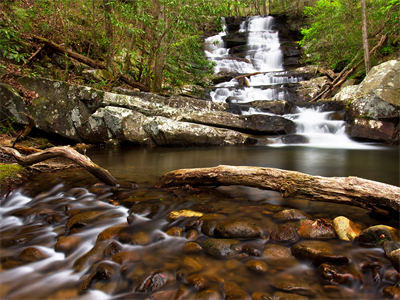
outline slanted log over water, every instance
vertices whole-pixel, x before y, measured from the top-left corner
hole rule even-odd
[[[8,147],[0,146],[0,151],[5,153],[14,157],[20,165],[25,166],[29,166],[52,158],[61,157],[66,158],[74,162],[85,169],[98,179],[105,183],[113,186],[118,184],[118,181],[113,177],[109,171],[99,166],[90,160],[90,158],[78,152],[72,148],[68,146],[64,146],[54,147],[35,153],[26,156],[22,155],[16,150],[12,148]]]
[[[314,176],[298,172],[272,168],[241,166],[233,166],[221,165],[216,167],[206,168],[184,169],[172,171],[164,175],[161,179],[161,186],[165,187],[190,185],[191,186],[210,186],[233,185],[242,185],[277,191],[281,192],[285,197],[290,196],[304,196],[311,200],[323,201],[358,206],[380,214],[385,213],[392,213],[398,215],[400,211],[400,188],[395,186],[361,178],[355,177],[326,177]]]

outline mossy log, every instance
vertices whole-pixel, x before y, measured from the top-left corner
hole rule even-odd
[[[277,191],[281,192],[284,197],[291,196],[303,196],[311,200],[316,200],[358,206],[380,214],[392,214],[399,215],[400,209],[400,188],[395,186],[361,178],[355,177],[326,177],[314,176],[298,172],[272,168],[241,166],[234,166],[220,165],[220,166],[208,168],[182,169],[169,172],[162,176],[161,181],[161,187],[182,186],[187,185],[196,186],[242,185]]]
[[[24,156],[20,154],[17,150],[10,147],[0,146],[0,151],[14,157],[20,165],[25,166],[29,166],[52,158],[61,157],[66,158],[74,162],[89,172],[94,176],[103,182],[110,185],[114,186],[118,184],[118,181],[113,177],[109,171],[99,166],[90,160],[90,158],[78,152],[71,147],[67,146],[52,147],[42,151]]]

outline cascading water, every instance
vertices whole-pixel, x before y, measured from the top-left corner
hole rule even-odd
[[[223,23],[223,31],[216,35],[206,39],[206,56],[215,63],[214,74],[230,74],[234,78],[229,81],[217,84],[210,93],[211,99],[216,102],[227,102],[239,105],[261,100],[266,101],[279,100],[292,101],[287,86],[296,83],[303,78],[295,76],[284,70],[284,60],[279,39],[279,33],[274,27],[274,18],[270,16],[253,16],[241,22],[238,34],[247,37],[245,45],[245,55],[230,54],[237,53],[236,46],[231,49],[226,48],[223,41],[234,34],[229,33],[224,18]],[[345,132],[345,121],[331,120],[331,115],[335,112],[323,112],[319,109],[298,107],[294,114],[283,115],[283,117],[292,120],[296,125],[296,135],[305,137],[289,144],[315,147],[338,148],[364,148],[369,146],[355,142],[348,138]],[[241,107],[241,114],[247,115],[252,114],[261,114],[272,115],[252,107]],[[275,139],[275,146],[284,146],[280,139]]]

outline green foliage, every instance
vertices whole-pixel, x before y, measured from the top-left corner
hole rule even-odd
[[[9,117],[7,117],[7,118],[1,121],[0,124],[0,133],[3,134],[10,135],[14,133],[15,131],[13,124],[15,123],[13,118]]]
[[[360,1],[348,0],[318,0],[314,6],[305,7],[304,13],[308,18],[310,22],[309,26],[302,29],[303,38],[299,43],[305,50],[307,57],[307,61],[311,63],[320,64],[339,70],[349,63],[358,53],[361,54],[362,46],[362,35],[361,12]],[[367,0],[367,24],[370,49],[377,43],[381,35],[386,34],[388,37],[388,43],[380,52],[383,56],[393,53],[398,45],[398,33],[400,30],[400,0]]]

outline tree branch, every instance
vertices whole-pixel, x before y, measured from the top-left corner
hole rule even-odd
[[[20,165],[25,166],[29,166],[34,164],[40,162],[53,158],[60,157],[66,158],[74,162],[85,169],[98,179],[107,184],[114,186],[118,184],[118,180],[113,177],[109,171],[99,166],[90,160],[90,158],[78,152],[72,148],[68,146],[64,146],[54,147],[35,153],[26,156],[22,155],[16,150],[10,147],[0,146],[0,151],[5,153],[14,157]]]

